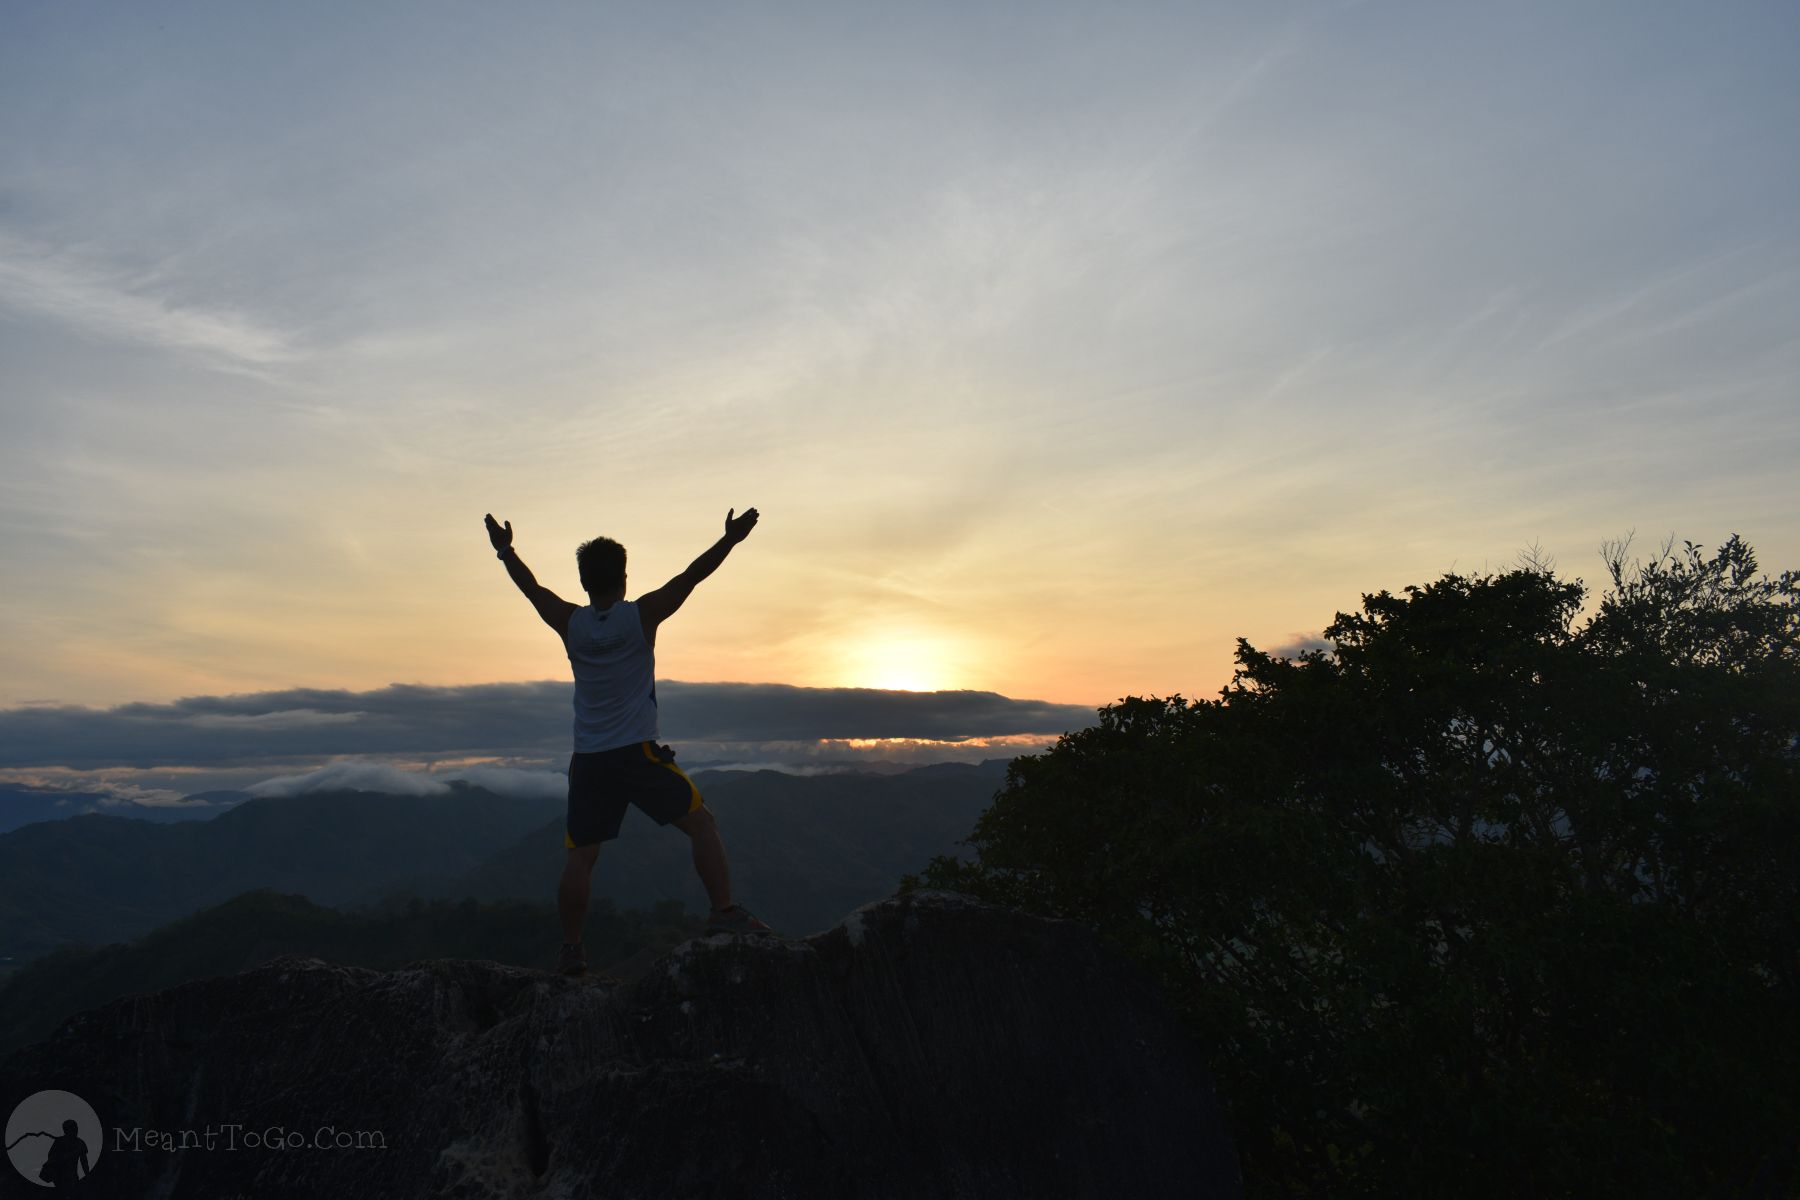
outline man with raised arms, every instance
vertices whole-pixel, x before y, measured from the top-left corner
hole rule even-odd
[[[729,864],[712,814],[694,783],[674,764],[674,751],[659,743],[654,673],[654,646],[659,628],[755,527],[759,513],[752,507],[741,516],[728,512],[723,536],[672,580],[632,602],[626,600],[626,550],[604,536],[580,545],[576,555],[581,584],[591,603],[577,607],[540,584],[514,550],[510,520],[502,526],[489,513],[484,521],[493,546],[511,578],[542,618],[562,639],[574,673],[574,751],[570,761],[565,845],[568,853],[557,896],[563,936],[560,970],[575,976],[587,970],[581,939],[589,898],[591,874],[602,842],[617,838],[627,804],[634,804],[661,825],[674,824],[690,837],[694,865],[711,901],[710,929],[771,933],[768,926],[731,899]]]

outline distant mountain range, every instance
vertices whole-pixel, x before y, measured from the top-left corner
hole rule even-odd
[[[129,942],[165,923],[251,890],[270,889],[338,907],[369,905],[398,894],[444,899],[551,899],[564,855],[561,801],[502,796],[464,783],[452,783],[447,794],[422,797],[346,791],[246,800],[210,820],[171,823],[98,814],[44,821],[0,834],[0,958],[22,963],[59,947]],[[784,932],[802,934],[833,925],[847,910],[891,894],[901,875],[921,869],[933,855],[953,853],[1004,778],[1004,760],[978,765],[946,764],[889,775],[841,774],[798,776],[773,772],[696,772],[731,857],[735,897]],[[618,840],[601,850],[593,893],[624,909],[649,909],[669,899],[703,912],[707,901],[692,868],[688,840],[631,810]]]
[[[249,798],[247,793],[236,791],[211,791],[188,796],[178,805],[156,805],[134,802],[96,793],[51,791],[0,783],[0,834],[34,823],[95,813],[158,822],[202,820],[214,817]]]
[[[933,856],[956,853],[1005,777],[1005,760],[976,765],[941,764],[890,775],[844,774],[797,776],[775,772],[698,772],[695,777],[717,819],[731,865],[734,897],[780,931],[799,936],[834,926],[849,910],[891,894],[903,874],[920,871]],[[593,878],[593,892],[622,908],[647,908],[676,899],[698,913],[707,910],[707,897],[692,868],[690,842],[679,831],[660,828],[635,810],[629,811],[619,839],[602,847]],[[545,899],[552,895],[565,855],[562,813],[466,874],[413,886],[422,896]]]
[[[249,800],[210,820],[161,823],[115,816],[89,815],[31,824],[0,836],[0,958],[28,959],[64,945],[95,945],[132,940],[169,921],[247,891],[266,888],[333,905],[353,903],[432,871],[469,871],[549,818],[559,804],[502,797],[479,789],[453,785],[447,794],[426,797],[347,792]]]

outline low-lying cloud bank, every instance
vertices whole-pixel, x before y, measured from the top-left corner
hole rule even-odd
[[[0,710],[0,768],[149,768],[300,765],[355,756],[555,761],[568,755],[570,731],[569,683],[543,682],[449,687],[395,685],[367,692],[297,689],[231,696],[190,697],[163,704],[130,704],[104,709],[70,706],[32,706]],[[764,743],[812,744],[908,740],[953,743],[1054,736],[1094,723],[1094,709],[970,691],[922,693],[780,685],[664,682],[658,685],[662,737],[679,745],[751,746]],[[360,764],[336,763],[349,771]]]
[[[451,782],[463,781],[499,795],[523,798],[559,800],[567,795],[567,777],[560,773],[492,767],[474,767],[439,773],[427,773],[383,763],[342,761],[309,772],[274,777],[248,787],[246,791],[254,797],[288,797],[320,792],[361,791],[403,795],[426,796],[449,793]]]

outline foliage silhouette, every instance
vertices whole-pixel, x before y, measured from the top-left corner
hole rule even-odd
[[[1799,1195],[1800,1044],[1792,1014],[1800,1010],[1800,575],[1758,576],[1752,550],[1735,536],[1710,557],[1693,544],[1627,563],[1627,542],[1605,547],[1611,586],[1583,621],[1587,590],[1534,559],[1514,571],[1371,595],[1325,630],[1333,649],[1280,659],[1238,641],[1234,679],[1216,701],[1128,697],[1043,754],[1019,759],[969,839],[976,861],[940,858],[902,887],[942,886],[1090,924],[1153,971],[1213,1056],[1252,1195]]]

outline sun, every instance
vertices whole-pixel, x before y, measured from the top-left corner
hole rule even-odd
[[[938,634],[914,630],[876,630],[847,640],[840,644],[838,675],[846,686],[913,692],[929,692],[953,689],[958,686],[960,655],[950,639]]]
[[[870,674],[868,681],[864,686],[884,690],[919,692],[929,692],[943,690],[940,679],[927,668],[909,664],[892,664]]]

